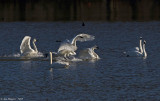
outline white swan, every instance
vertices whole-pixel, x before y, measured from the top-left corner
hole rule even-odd
[[[100,58],[94,51],[95,49],[99,49],[96,45],[90,48],[85,49],[81,51],[80,50],[79,57],[79,58],[84,60],[93,59],[100,59]]]
[[[39,52],[38,51],[38,50],[35,44],[36,40],[35,38],[33,41],[33,45],[34,49],[31,48],[30,43],[31,37],[29,36],[25,36],[23,39],[21,44],[20,47],[21,56],[24,57],[38,57],[43,56],[43,54]]]
[[[129,56],[136,56],[143,53],[142,44],[142,37],[140,37],[139,47],[135,47],[134,50],[130,50],[126,52],[124,52],[123,51],[124,55]]]
[[[78,34],[77,36],[73,38],[71,42],[69,41],[61,44],[58,50],[59,55],[60,54],[63,54],[65,56],[71,55],[75,55],[76,53],[74,52],[78,49],[77,48],[76,42],[79,41],[83,42],[84,41],[88,41],[96,39],[94,37],[94,36],[87,34]]]
[[[139,47],[135,47],[136,50],[134,51],[138,51],[142,54],[143,53],[142,44],[142,37],[140,37]]]
[[[128,57],[132,56],[145,57],[146,59],[147,55],[145,48],[146,41],[144,40],[143,44],[143,48],[141,47],[139,48],[143,51],[137,51],[139,50],[135,51],[130,51],[126,53],[127,58]]]
[[[147,53],[145,49],[146,41],[144,39],[143,48],[143,57],[147,58],[145,57],[147,57]]]

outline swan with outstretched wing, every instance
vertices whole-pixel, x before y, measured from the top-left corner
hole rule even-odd
[[[20,47],[21,56],[24,57],[39,57],[43,56],[43,54],[39,52],[38,51],[36,45],[35,46],[36,39],[33,40],[33,45],[34,49],[31,48],[30,43],[31,37],[29,36],[25,36],[23,39],[21,44]]]
[[[94,40],[96,38],[94,36],[87,34],[78,34],[77,36],[72,39],[72,41],[68,41],[61,44],[58,50],[58,53],[62,54],[62,51],[64,55],[65,54],[67,57],[70,53],[70,56],[73,52],[75,56],[76,53],[74,52],[78,49],[77,48],[76,42],[79,41],[81,42]],[[65,49],[66,51],[65,53],[64,51]]]
[[[58,52],[65,49],[66,50],[72,51],[76,51],[77,49],[76,41],[77,42],[78,41],[82,42],[87,41],[91,41],[95,39],[95,37],[91,35],[87,34],[78,34],[77,36],[72,39],[72,41],[69,41],[68,39],[68,41],[61,44],[58,50]]]

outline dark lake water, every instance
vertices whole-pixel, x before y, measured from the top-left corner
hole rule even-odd
[[[160,47],[160,22],[116,22],[112,23],[106,22],[86,22],[84,27],[81,22],[20,22],[13,22],[9,23],[5,22],[0,22],[0,56],[6,56],[9,60],[10,56],[20,53],[19,48],[22,40],[24,36],[28,35],[38,40],[36,44],[40,52],[47,53],[50,51],[57,51],[60,43],[56,42],[58,40],[72,39],[76,35],[80,33],[87,33],[95,36],[95,40],[87,42],[77,42],[78,49],[77,53],[82,49],[94,46],[95,45],[99,46],[100,49],[95,51],[101,58],[100,60],[93,62],[86,61],[76,62],[71,63],[71,66],[67,68],[59,68],[49,64],[49,61],[3,61],[0,58],[0,100],[11,98],[17,100],[22,97],[24,101],[85,101],[160,101],[160,79],[160,61],[160,53],[159,55]],[[125,51],[131,49],[139,45],[139,37],[141,36],[147,41],[146,45],[146,49],[148,56],[146,59],[139,57],[126,57],[121,54]],[[49,71],[52,66],[53,71]]]

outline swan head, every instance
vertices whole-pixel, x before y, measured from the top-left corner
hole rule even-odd
[[[146,44],[146,41],[144,39],[144,44]]]
[[[87,34],[79,34],[76,36],[77,40],[78,41],[82,41],[80,42],[86,41],[90,41],[95,39],[95,37],[91,35]]]
[[[142,40],[142,37],[140,37],[140,40]]]
[[[80,38],[83,38],[81,35]]]
[[[94,47],[93,45],[93,49],[99,49],[99,47],[95,45]]]
[[[36,42],[38,40],[34,39],[33,38],[33,42]]]
[[[95,49],[99,49],[98,45],[97,47],[96,45]]]

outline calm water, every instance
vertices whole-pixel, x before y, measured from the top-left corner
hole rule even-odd
[[[84,27],[81,26],[81,22],[59,22],[45,23],[19,22],[7,23],[3,22],[5,23],[0,23],[0,56],[12,56],[19,53],[19,47],[24,36],[28,35],[39,40],[36,44],[40,52],[46,53],[50,51],[57,51],[58,47],[61,44],[55,41],[59,40],[72,39],[76,34],[83,33],[87,33],[95,36],[96,39],[93,41],[80,43],[80,42],[77,43],[78,49],[77,54],[80,49],[91,47],[95,45],[99,46],[100,49],[96,51],[102,59],[98,61],[94,62],[73,62],[69,68],[61,68],[51,66],[48,61],[0,61],[0,100],[4,98],[13,98],[17,100],[19,98],[23,98],[23,101],[62,101],[60,100],[69,101],[139,101],[160,101],[160,80],[159,82],[160,76],[160,61],[160,53],[159,55],[160,47],[160,32],[159,25],[160,27],[160,22],[116,22],[112,23],[104,22],[86,22]],[[147,41],[146,48],[148,55],[147,60],[139,57],[124,57],[122,54],[123,52],[139,45],[139,37],[141,36]],[[49,71],[51,67],[54,67],[52,72]]]

